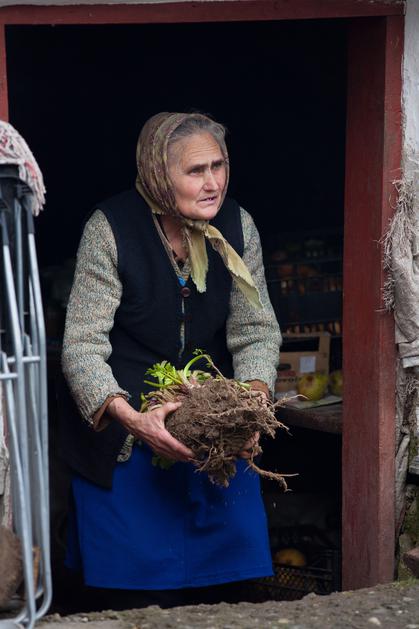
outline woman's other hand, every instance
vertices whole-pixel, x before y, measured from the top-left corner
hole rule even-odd
[[[259,380],[255,380],[251,381],[248,381],[248,383],[252,392],[258,393],[266,399],[268,400],[270,399],[270,395],[269,388],[267,384]]]
[[[259,454],[261,451],[259,444],[260,434],[259,432],[256,432],[245,444],[241,450],[238,455],[239,457],[245,459],[249,459],[253,453],[253,456]]]
[[[253,455],[254,456],[261,453],[261,449],[259,445],[260,433],[256,432],[246,443],[238,454],[239,458],[248,459]],[[270,398],[269,391],[267,384],[259,380],[255,380],[247,382],[250,386],[252,395],[260,397],[263,402],[267,403]]]
[[[108,406],[107,410],[110,415],[119,422],[132,434],[138,439],[147,443],[155,453],[167,459],[175,461],[182,461],[189,462],[193,460],[194,456],[192,451],[172,436],[167,430],[165,426],[166,417],[181,406],[181,402],[173,403],[167,403],[160,407],[144,413],[140,413],[134,410],[124,399],[119,397],[114,399]]]

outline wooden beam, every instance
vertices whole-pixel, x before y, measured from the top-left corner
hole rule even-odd
[[[0,23],[0,120],[8,120],[8,99],[7,78],[6,55],[5,27],[2,23]]]
[[[390,197],[394,192],[392,182],[400,177],[401,153],[401,67],[403,48],[403,17],[389,17],[370,20],[355,20],[349,28],[348,59],[348,96],[345,201],[344,296],[344,363],[345,387],[343,428],[343,589],[355,589],[393,580],[394,574],[394,552],[395,412],[395,350],[393,317],[383,310],[382,290],[385,279],[382,264],[382,251],[379,242],[393,213]]]
[[[156,4],[152,3],[133,5],[77,5],[55,6],[31,6],[23,5],[0,8],[0,21],[9,24],[109,24],[203,22],[251,21],[301,19],[314,19],[398,15],[404,12],[404,0],[317,0],[239,0],[227,0],[222,2],[204,1]]]

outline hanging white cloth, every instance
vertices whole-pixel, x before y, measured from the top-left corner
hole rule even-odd
[[[19,170],[19,177],[23,181],[30,187],[33,193],[33,201],[32,212],[37,217],[45,202],[45,188],[42,173],[33,155],[26,142],[11,124],[4,121],[0,120],[0,165],[16,165]]]

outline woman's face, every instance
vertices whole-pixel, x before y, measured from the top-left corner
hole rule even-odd
[[[178,210],[186,218],[202,220],[210,220],[215,217],[220,207],[222,195],[226,182],[226,162],[219,145],[212,135],[206,132],[205,133],[195,134],[174,143],[170,148],[168,158],[169,176],[173,185]]]

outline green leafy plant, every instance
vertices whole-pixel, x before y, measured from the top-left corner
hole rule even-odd
[[[183,369],[177,369],[170,363],[166,360],[155,364],[146,371],[146,375],[155,378],[155,382],[148,379],[143,381],[157,390],[145,395],[141,393],[141,405],[140,412],[145,412],[151,407],[155,408],[167,402],[172,402],[187,394],[190,389],[196,386],[199,386],[209,379],[213,377],[210,372],[202,370],[192,370],[193,365],[201,360],[206,360],[206,367],[216,374],[214,378],[225,380],[224,376],[215,365],[210,355],[201,349],[197,349],[193,352],[194,356]],[[236,381],[241,388],[248,390],[251,386],[247,383]]]
[[[183,369],[178,370],[166,360],[155,364],[146,371],[146,375],[150,375],[156,378],[157,382],[153,382],[149,380],[144,380],[145,383],[160,389],[170,387],[175,385],[188,387],[204,381],[211,377],[210,373],[200,370],[191,371],[191,367],[199,360],[206,359],[206,366],[216,371],[219,376],[223,377],[212,361],[211,357],[202,350],[197,349],[193,352],[194,356]]]

